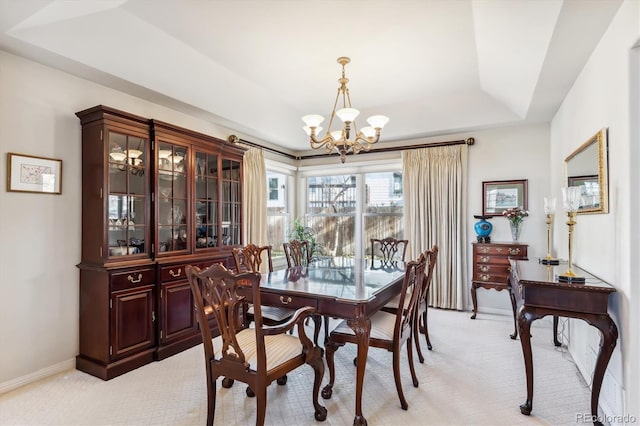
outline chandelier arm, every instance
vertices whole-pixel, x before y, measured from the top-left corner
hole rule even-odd
[[[369,139],[365,137],[358,135],[352,144],[352,148],[354,153],[356,154],[361,151],[369,151],[371,147],[372,144],[376,143],[379,139],[379,137],[376,137],[373,141],[369,141]]]
[[[351,108],[352,108],[352,106],[349,89],[345,86],[346,97],[348,101],[348,107]],[[358,134],[356,122],[355,118],[352,123],[353,127],[353,130],[356,135]]]
[[[337,93],[334,103],[334,104],[330,117],[326,132],[326,135],[329,136],[331,131],[332,124],[335,116],[336,107],[339,100],[341,89],[341,87],[339,87]]]
[[[334,141],[330,135],[326,135],[325,137],[321,139],[317,139],[315,135],[315,128],[313,128],[311,133],[310,138],[311,145],[313,149],[317,149],[320,148],[325,145],[333,147],[335,145]]]
[[[373,139],[371,140],[360,132],[357,135],[355,141],[359,143],[363,143],[365,145],[372,145],[378,142],[380,138],[380,129],[376,129],[376,133]]]

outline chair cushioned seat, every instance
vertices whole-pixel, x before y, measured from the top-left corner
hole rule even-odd
[[[371,317],[371,325],[370,338],[389,340],[393,340],[396,318],[396,314],[380,311],[379,311]],[[342,334],[355,335],[354,331],[348,326],[346,321],[341,321],[339,325],[331,332],[333,333],[338,333]]]
[[[282,322],[287,319],[291,317],[295,311],[289,309],[263,305],[261,309],[263,319],[267,319],[278,322]],[[254,316],[254,308],[252,304],[248,309],[247,313]]]
[[[302,354],[303,347],[298,337],[286,334],[273,335],[265,336],[266,356],[267,371],[275,368],[285,362]],[[252,370],[257,370],[256,332],[254,328],[247,328],[236,334],[237,341],[245,355],[245,359],[249,363]],[[213,341],[214,349],[216,358],[220,358],[221,354],[222,344],[221,336],[217,336]],[[233,351],[231,346],[229,350]]]
[[[395,297],[384,305],[385,308],[388,308],[397,309],[400,301],[400,295],[396,295]],[[404,308],[407,309],[411,300],[411,291],[409,291],[405,297],[404,304]]]

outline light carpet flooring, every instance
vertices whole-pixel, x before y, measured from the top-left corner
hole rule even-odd
[[[427,352],[424,340],[425,364],[415,363],[420,383],[418,389],[412,386],[405,353],[401,364],[403,387],[410,407],[407,411],[401,410],[393,380],[391,352],[370,348],[364,385],[363,411],[370,425],[576,425],[576,413],[589,413],[590,390],[581,377],[566,350],[552,346],[550,318],[536,321],[532,328],[535,391],[532,416],[521,416],[518,406],[525,400],[526,388],[523,359],[519,340],[510,340],[513,324],[511,317],[479,313],[477,320],[469,320],[470,313],[429,309],[429,326],[433,350]],[[23,387],[0,396],[0,425],[204,425],[206,420],[206,392],[202,346],[200,345],[165,360],[147,365],[110,381],[104,381],[76,370],[71,370]],[[314,420],[311,399],[312,369],[305,366],[290,374],[287,386],[271,385],[268,390],[266,425],[321,425]],[[355,371],[352,361],[355,355],[355,346],[347,345],[336,352],[336,382],[332,399],[320,401],[329,410],[325,425],[352,425],[354,413]],[[223,389],[218,381],[217,405],[215,425],[250,425],[255,423],[255,399],[245,397],[245,386],[238,382],[230,389]],[[322,384],[328,382],[328,369]]]

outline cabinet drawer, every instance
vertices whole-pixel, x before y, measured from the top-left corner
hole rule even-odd
[[[188,264],[177,264],[179,265],[163,266],[160,269],[160,278],[161,282],[167,282],[182,279],[186,279],[186,273],[185,269]]]
[[[315,299],[301,296],[289,295],[283,295],[273,294],[262,292],[261,295],[261,304],[270,306],[283,307],[291,309],[297,309],[303,307],[309,306],[317,309],[317,302]]]
[[[129,288],[141,286],[143,285],[154,284],[156,280],[156,276],[155,269],[149,268],[141,269],[130,270],[123,272],[112,273],[111,278],[110,277],[112,291],[124,290]]]
[[[508,268],[509,262],[508,257],[493,255],[475,255],[475,261],[476,265],[484,264],[488,264],[503,265]]]
[[[522,258],[527,258],[527,245],[500,245],[492,244],[490,245],[479,245],[475,246],[475,254],[480,255],[495,255],[507,257]]]
[[[503,264],[489,264],[477,263],[474,268],[474,273],[484,273],[497,274],[501,275],[508,276],[510,271],[510,266]]]
[[[203,270],[209,267],[214,264],[221,264],[229,269],[225,258],[201,262],[187,263],[162,266],[160,269],[160,281],[164,283],[179,280],[187,280],[186,271],[186,267],[190,265],[195,266]]]
[[[477,270],[474,274],[473,281],[482,282],[487,282],[507,284],[508,280],[508,275],[504,274],[490,273],[479,272]]]

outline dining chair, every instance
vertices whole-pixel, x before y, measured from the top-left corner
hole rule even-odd
[[[248,272],[261,272],[261,267],[264,261],[263,257],[266,253],[268,272],[273,272],[273,265],[271,253],[272,249],[272,245],[262,246],[260,247],[251,243],[241,248],[233,248],[233,254],[235,265],[235,269],[237,273]],[[295,311],[294,310],[272,306],[262,306],[262,316],[264,324],[269,325],[279,325],[289,320]],[[254,312],[253,305],[248,305],[246,314],[247,325],[253,322]]]
[[[424,363],[424,357],[421,350],[419,339],[419,333],[424,334],[428,350],[432,350],[432,345],[429,338],[427,317],[428,303],[428,296],[438,253],[438,246],[434,245],[432,248],[424,252],[427,262],[427,268],[423,282],[420,288],[420,293],[418,306],[416,312],[416,317],[413,329],[416,334],[414,340],[420,363]],[[384,306],[383,310],[388,312],[395,313],[400,305],[399,296],[398,296]],[[407,298],[404,303],[406,309]]]
[[[312,259],[309,242],[305,240],[296,240],[294,239],[287,243],[283,243],[283,247],[287,263],[287,267],[290,268],[297,266],[306,266],[310,264]],[[314,321],[314,343],[317,344],[321,325],[322,318],[318,315],[314,315],[311,317]],[[328,340],[328,334],[329,318],[324,315],[325,333],[325,344]]]
[[[412,330],[414,324],[420,293],[419,289],[424,279],[427,262],[425,253],[422,253],[417,261],[411,261],[406,264],[405,271],[400,297],[401,306],[404,306],[404,298],[410,298],[406,309],[399,309],[395,314],[381,310],[372,315],[370,319],[370,326],[369,347],[382,348],[393,353],[393,370],[396,388],[401,406],[405,410],[409,407],[403,392],[400,371],[400,358],[402,345],[406,343],[410,370],[414,387],[418,387],[418,380],[415,372],[411,339],[413,335]],[[358,344],[355,333],[346,321],[342,321],[330,334],[328,343],[326,347],[326,358],[330,376],[329,383],[323,392],[323,397],[330,398],[335,380],[334,354],[338,348],[348,343]]]
[[[310,365],[315,371],[312,393],[315,420],[322,421],[326,419],[327,409],[318,402],[318,395],[324,372],[322,349],[312,343],[305,333],[303,320],[314,311],[312,307],[299,308],[289,321],[279,326],[264,326],[260,302],[260,274],[253,272],[235,274],[219,264],[214,264],[203,271],[196,266],[187,266],[185,269],[194,299],[198,322],[202,337],[205,358],[207,389],[207,426],[213,425],[216,402],[216,378],[223,376],[230,380],[238,380],[248,385],[247,394],[257,399],[256,425],[264,425],[266,411],[267,385],[304,364]],[[254,305],[254,328],[246,328],[239,318],[240,310],[245,301],[242,291],[250,291]],[[221,335],[212,340],[209,322],[212,316],[216,321]],[[298,336],[285,333],[296,325],[298,329]]]
[[[305,266],[311,263],[311,256],[309,242],[305,240],[292,240],[287,243],[283,243],[283,246],[287,262],[288,268],[295,266]]]
[[[431,249],[426,252],[428,265],[422,290],[422,295],[420,296],[418,309],[416,319],[415,329],[420,333],[424,334],[428,349],[432,351],[432,345],[429,338],[427,317],[428,307],[428,298],[434,270],[436,265],[439,247],[435,244]],[[415,342],[420,362],[423,363],[424,361],[419,343],[419,335],[415,338]]]
[[[405,239],[396,239],[392,237],[388,237],[381,239],[370,239],[371,251],[371,260],[377,259],[385,263],[395,261],[404,261],[406,256],[406,252],[409,241]]]

